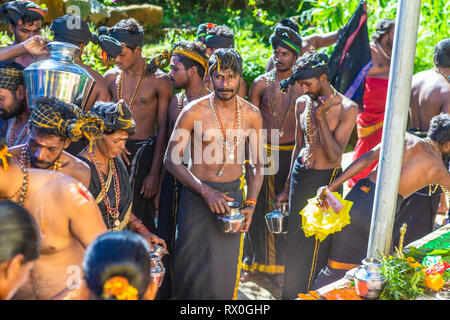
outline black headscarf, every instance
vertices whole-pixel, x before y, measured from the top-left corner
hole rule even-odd
[[[129,33],[127,30],[115,27],[109,28],[103,26],[98,29],[97,34],[93,34],[93,40],[94,44],[98,44],[108,55],[109,57],[114,58],[119,55],[123,48],[122,42],[123,44],[124,42],[127,47],[134,48],[138,46],[142,46],[144,41],[144,32],[133,33]]]
[[[0,64],[0,88],[8,90],[12,92],[16,90],[18,86],[24,84],[23,72],[24,68],[19,64],[15,62],[11,61],[6,61]]]
[[[291,51],[298,56],[300,52],[300,49],[302,44],[302,40],[298,33],[291,28],[282,26],[275,27],[275,29],[269,40],[270,43],[274,49],[279,46]]]
[[[43,20],[48,9],[43,9],[35,3],[30,1],[11,1],[3,4],[0,8],[0,20],[5,20],[9,23],[16,25],[21,24],[23,16],[29,16],[33,20]]]
[[[96,115],[103,120],[106,132],[107,131],[123,130],[132,135],[135,131],[135,123],[132,117],[132,113],[125,101],[123,99],[116,103],[112,102],[106,102],[98,101],[91,107],[90,111]]]
[[[54,20],[50,27],[54,34],[54,41],[59,41],[73,43],[73,44],[84,43],[86,44],[92,41],[92,34],[89,29],[87,22],[80,17],[76,15],[71,14],[67,14]]]
[[[301,67],[294,66],[293,71],[293,75],[289,78],[281,81],[279,86],[281,92],[286,92],[289,86],[295,84],[296,81],[301,80],[310,79],[314,77],[318,77],[323,74],[329,74],[329,70],[328,65],[329,59],[327,55],[323,53],[317,53],[317,63],[313,64],[309,63]],[[308,56],[314,53],[306,53],[302,58]]]

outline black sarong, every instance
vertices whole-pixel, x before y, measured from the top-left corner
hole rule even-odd
[[[153,159],[154,145],[154,138],[151,137],[144,140],[139,140],[127,139],[126,146],[127,150],[132,154],[127,156],[131,164],[127,168],[130,177],[130,181],[133,192],[133,205],[132,210],[135,216],[142,221],[142,223],[154,234],[156,231],[155,219],[156,209],[154,202],[154,198],[144,199],[140,192],[144,181],[150,171]]]
[[[68,153],[74,156],[76,156],[83,151],[83,149],[89,145],[89,140],[85,138],[81,138],[80,140],[76,141],[72,141],[69,145],[65,150]]]
[[[347,271],[361,264],[363,259],[366,258],[371,225],[372,212],[375,193],[375,183],[371,182],[367,177],[358,181],[344,199],[354,202],[350,212],[350,224],[344,227],[341,231],[331,235],[331,246],[327,266],[321,271],[316,280],[312,289],[316,289],[340,279],[344,276]],[[396,208],[397,213],[403,200],[402,196],[398,195]],[[401,223],[396,214],[395,223]]]
[[[289,205],[288,231],[285,252],[285,267],[283,291],[282,295],[283,299],[295,299],[298,293],[307,293],[310,289],[317,274],[326,263],[326,259],[328,255],[330,240],[328,236],[324,241],[315,240],[315,237],[306,237],[301,227],[302,221],[302,217],[299,213],[307,204],[308,199],[315,197],[317,195],[317,191],[321,186],[328,185],[341,173],[342,169],[338,168],[321,170],[312,169],[305,167],[300,155],[295,161],[292,172],[290,188]],[[338,192],[342,192],[341,188]]]
[[[244,237],[244,249],[243,270],[252,271],[257,271],[270,274],[284,274],[284,250],[286,239],[286,234],[273,234],[268,229],[265,220],[265,215],[273,210],[272,199],[282,191],[286,182],[289,173],[292,153],[294,145],[283,145],[278,147],[267,146],[268,156],[273,152],[278,152],[278,171],[274,174],[264,176],[263,183],[259,194],[257,203],[249,230]],[[272,151],[275,147],[277,150]]]
[[[166,270],[164,280],[157,294],[156,299],[166,300],[171,298],[171,279],[173,260],[173,250],[175,241],[175,237],[177,220],[178,202],[179,192],[182,186],[175,177],[166,171],[163,179],[159,204],[158,226],[157,226],[156,235],[165,241],[169,254],[165,255],[162,260]]]
[[[243,233],[225,233],[220,230],[216,222],[216,214],[212,213],[203,198],[199,194],[184,186],[180,192],[177,229],[177,236],[175,242],[172,281],[172,294],[174,299],[187,300],[229,300],[237,298],[243,245]],[[225,193],[235,201],[243,203],[243,192],[240,178],[232,182],[222,183],[205,182],[211,187]]]
[[[109,231],[119,231],[124,229],[128,224],[131,212],[132,198],[131,186],[126,168],[121,158],[114,158],[114,162],[119,180],[120,188],[120,201],[118,209],[120,213],[118,219],[121,225],[117,226],[114,223],[114,219],[108,215],[105,202],[103,198],[101,182],[94,164],[90,160],[78,155],[78,158],[88,164],[91,170],[91,177],[89,187],[88,189],[96,200],[96,202],[102,214],[105,224]],[[111,207],[114,208],[116,201],[114,184],[114,180],[110,171],[109,175],[102,173],[108,192],[107,194]]]

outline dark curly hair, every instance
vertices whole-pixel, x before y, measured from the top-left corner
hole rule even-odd
[[[242,75],[243,70],[242,65],[242,59],[239,53],[235,49],[229,48],[226,49],[222,48],[216,50],[210,58],[209,61],[209,75],[216,69],[224,69],[222,70],[230,69],[240,75]]]
[[[297,73],[295,72],[306,69],[313,69],[319,67],[321,67],[327,65],[329,61],[329,56],[324,53],[320,53],[314,50],[310,50],[300,57],[293,68],[293,73]],[[328,78],[329,75],[329,71],[327,68],[325,72]]]
[[[429,131],[428,129],[427,137],[441,145],[449,141],[450,141],[450,115],[446,113],[442,113],[435,116],[431,119],[430,124]]]
[[[439,67],[446,68],[450,68],[450,38],[446,38],[438,42],[435,47],[434,53],[435,65]]]
[[[376,27],[376,31],[372,34],[372,40],[376,42],[379,42],[383,36],[390,32],[390,31],[395,25],[395,20],[391,19],[383,19],[378,22],[378,23]]]
[[[233,30],[229,27],[224,25],[217,25],[211,28],[206,30],[207,35],[217,35],[225,37],[232,39],[234,38],[234,34]]]

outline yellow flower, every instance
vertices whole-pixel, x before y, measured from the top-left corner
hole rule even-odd
[[[409,257],[406,259],[410,262],[408,262],[411,267],[416,268],[423,268],[423,266],[412,258],[413,257]]]
[[[102,297],[107,299],[114,296],[118,300],[138,300],[138,290],[129,284],[128,280],[122,276],[114,276],[106,281],[103,288],[103,292]]]

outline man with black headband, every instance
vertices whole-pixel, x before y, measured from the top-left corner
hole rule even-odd
[[[211,23],[204,23],[199,26],[197,32],[197,40],[202,42],[206,46],[207,50],[207,56],[211,56],[214,52],[216,50],[220,48],[234,48],[234,33],[232,29],[224,25],[218,25]],[[247,95],[247,85],[242,78],[239,89],[238,94],[240,97],[245,99]],[[212,90],[212,86],[213,85],[209,84],[209,89]],[[209,81],[209,77],[207,80]]]
[[[243,241],[243,234],[248,231],[257,197],[262,182],[261,161],[260,156],[262,152],[262,119],[258,109],[237,95],[242,73],[242,60],[238,52],[233,49],[217,49],[209,60],[209,72],[214,92],[185,106],[181,112],[171,136],[164,160],[165,167],[183,184],[179,197],[180,206],[178,210],[177,237],[175,242],[172,278],[172,294],[174,299],[221,299],[228,300],[237,298]],[[238,202],[245,219],[238,233],[226,233],[219,228],[216,221],[218,217],[230,212],[230,201]],[[244,181],[242,176],[246,141],[249,146],[255,171],[251,179],[247,181],[247,198],[243,196]],[[184,165],[182,159],[190,145],[190,158],[192,162],[188,167]]]
[[[115,59],[118,67],[108,71],[105,76],[109,91],[116,102],[123,98],[133,113],[133,118],[136,123],[136,133],[128,139],[123,156],[133,184],[134,195],[133,204],[133,212],[151,232],[155,232],[155,218],[156,210],[153,197],[158,193],[160,182],[160,177],[166,138],[168,105],[172,92],[172,87],[168,76],[160,70],[152,69],[142,56],[142,47],[144,39],[143,28],[133,19],[127,19],[119,22],[110,29],[100,29],[95,41],[101,46],[108,56]]]
[[[9,25],[9,29],[14,36],[14,41],[13,46],[23,42],[28,39],[32,38],[33,36],[40,35],[41,28],[47,9],[42,8],[33,2],[29,1],[11,1],[3,4],[0,8],[0,20],[5,20]],[[26,67],[36,60],[35,56],[27,53],[14,57],[16,62]]]
[[[29,127],[27,123],[30,115],[30,110],[27,106],[26,99],[26,92],[23,76],[23,67],[20,65],[12,61],[8,61],[0,64],[0,118],[6,122],[7,122],[6,138],[6,142],[9,147],[22,143],[28,139]]]
[[[72,140],[76,141],[83,137],[87,137],[93,142],[96,138],[102,134],[103,126],[103,121],[95,115],[89,112],[83,112],[76,105],[63,102],[55,98],[42,97],[38,99],[36,105],[32,110],[29,121],[30,131],[27,143],[13,147],[10,151],[16,161],[27,168],[34,168],[51,170],[63,173],[72,177],[88,188],[90,181],[90,170],[88,165],[65,151],[64,150]]]
[[[312,238],[307,238],[300,228],[302,221],[300,211],[306,206],[308,199],[313,198],[320,186],[331,183],[341,171],[342,155],[355,125],[358,108],[357,104],[336,91],[329,83],[328,74],[328,55],[312,51],[299,58],[293,70],[293,75],[280,83],[281,90],[285,91],[297,81],[305,94],[297,99],[295,115],[297,128],[295,142],[295,146],[292,156],[290,173],[281,194],[276,196],[277,206],[283,201],[289,200],[289,213],[287,237],[285,252],[285,266],[283,292],[283,299],[294,299],[298,293],[307,293],[310,289],[317,272],[325,265],[329,246],[329,239],[320,242]]]
[[[267,154],[271,159],[271,163],[266,164],[276,170],[264,176],[264,180],[258,200],[252,225],[245,237],[244,252],[244,262],[241,280],[247,281],[251,271],[258,271],[272,276],[279,287],[282,283],[284,268],[284,247],[286,236],[282,234],[272,234],[267,228],[264,216],[273,210],[272,199],[283,190],[287,177],[292,154],[295,144],[295,101],[303,93],[299,84],[295,84],[289,88],[288,92],[284,94],[279,91],[279,82],[292,76],[292,69],[298,57],[301,40],[299,35],[292,29],[285,27],[277,27],[269,40],[275,53],[276,61],[275,68],[269,72],[256,78],[251,87],[249,98],[249,102],[259,107],[263,120],[263,128],[267,130]],[[272,138],[276,139],[272,144]],[[278,161],[277,165],[273,164]]]
[[[53,21],[50,28],[54,35],[53,41],[66,42],[77,45],[80,49],[74,60],[79,65],[85,69],[95,80],[95,83],[88,101],[87,102],[85,108],[87,110],[97,101],[111,101],[111,96],[108,90],[105,80],[101,74],[86,65],[80,60],[84,49],[89,42],[92,41],[92,34],[86,21],[77,15],[69,14],[58,18]]]
[[[392,245],[398,243],[400,235],[399,231],[403,224],[407,224],[407,234],[413,232],[415,225],[421,222],[413,219],[399,209],[404,200],[418,190],[425,188],[434,189],[439,186],[447,193],[450,188],[450,174],[448,170],[447,163],[450,153],[450,114],[439,114],[431,119],[427,137],[422,139],[406,132],[405,138],[402,166],[401,166],[393,230]],[[360,179],[345,198],[353,203],[350,213],[351,223],[335,234],[331,235],[331,247],[326,268],[321,271],[314,284],[313,289],[314,290],[343,277],[347,271],[361,265],[361,261],[366,258],[371,221],[372,211],[377,180],[378,169],[374,169],[367,178]],[[380,144],[356,160],[332,183],[327,186],[331,191],[335,191],[348,179],[372,163],[375,159],[379,158],[381,148]],[[322,188],[318,192],[318,196],[322,198]],[[413,233],[413,239],[418,237]],[[394,252],[392,247],[390,252]]]
[[[330,46],[337,42],[341,31],[341,28],[340,30],[324,34],[315,34],[300,38],[299,42],[296,46],[297,56],[300,56],[312,49],[317,49]],[[299,30],[298,24],[291,18],[287,18],[282,20],[275,26],[275,30],[278,28],[289,28],[293,30],[298,34]],[[277,60],[280,58],[277,58],[275,50],[273,54],[270,58],[268,63],[266,67],[266,73],[275,68]]]
[[[168,136],[170,136],[180,113],[187,104],[208,94],[209,90],[205,85],[205,79],[207,75],[208,67],[208,59],[206,55],[206,49],[201,42],[193,42],[183,41],[174,44],[171,51],[169,67],[170,67],[169,77],[174,88],[181,91],[170,99],[168,114],[169,119],[168,130]],[[164,256],[162,260],[166,268],[165,279],[157,294],[157,299],[169,299],[171,295],[170,291],[172,254],[175,238],[178,204],[178,198],[181,185],[174,176],[163,168],[162,173],[162,185],[160,189],[158,225],[156,234],[165,240],[169,254]]]
[[[381,19],[377,25],[375,33],[372,36],[372,41],[370,45],[372,60],[372,65],[367,73],[364,84],[363,109],[358,115],[357,120],[357,130],[358,140],[354,149],[352,159],[353,161],[370,150],[381,142],[386,100],[387,94],[391,58],[395,28],[395,20],[389,19]],[[347,182],[350,188],[360,179],[365,177],[371,172],[378,162],[377,160]]]

